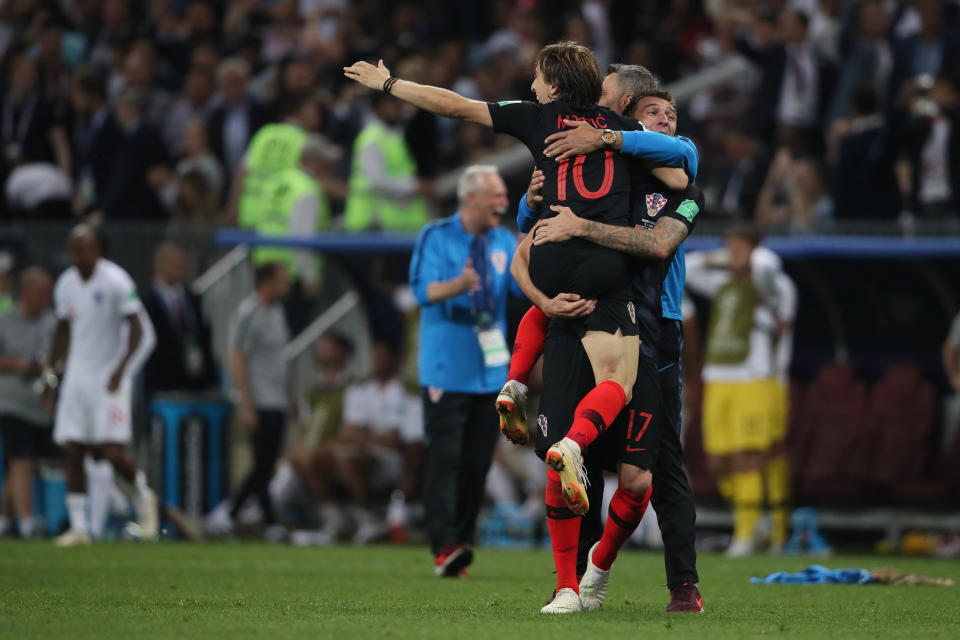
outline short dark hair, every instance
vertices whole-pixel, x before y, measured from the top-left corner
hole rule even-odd
[[[75,81],[80,90],[89,95],[104,100],[107,98],[107,80],[104,74],[100,72],[92,66],[82,66],[74,72]]]
[[[602,80],[596,59],[587,47],[574,42],[565,41],[547,45],[538,52],[535,62],[535,68],[539,70],[547,83],[556,85],[558,97],[576,107],[587,108],[596,105],[602,93]]]
[[[330,340],[336,344],[339,348],[343,350],[348,357],[353,355],[355,349],[353,341],[343,334],[334,330],[330,330],[325,332],[322,337]]]
[[[754,247],[760,246],[762,235],[759,229],[755,224],[743,222],[732,225],[725,230],[723,234],[725,238],[735,237],[744,239]]]
[[[641,99],[648,98],[658,98],[669,102],[672,108],[676,111],[677,107],[676,103],[671,93],[664,89],[657,87],[641,94],[636,95],[625,110],[624,115],[630,116],[632,110]]]
[[[256,288],[276,277],[277,275],[284,266],[278,262],[267,262],[256,266],[254,273],[254,282]]]

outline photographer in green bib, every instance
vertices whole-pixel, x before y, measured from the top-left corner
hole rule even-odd
[[[354,143],[349,188],[343,225],[349,231],[365,231],[374,230],[406,232],[418,231],[428,220],[428,211],[421,184],[417,176],[417,165],[404,136],[403,124],[410,109],[408,105],[380,91],[371,96],[374,118],[361,130]]]
[[[326,186],[333,178],[334,167],[340,156],[340,149],[316,134],[306,138],[300,149],[298,166],[277,172],[264,179],[259,186],[257,196],[249,199],[247,212],[259,236],[309,237],[329,228],[331,215]],[[322,281],[322,257],[312,250],[273,246],[259,246],[251,253],[254,267],[267,263],[278,263],[285,266],[292,282],[292,290],[285,303],[287,321],[292,334],[296,335],[306,327],[311,320],[313,302],[320,290]]]

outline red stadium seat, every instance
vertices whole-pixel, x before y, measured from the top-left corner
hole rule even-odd
[[[863,487],[848,475],[847,462],[862,425],[866,400],[866,389],[864,383],[856,378],[852,367],[845,364],[832,364],[824,367],[803,396],[802,420],[805,424],[798,428],[802,438],[798,445],[802,449],[799,454],[802,461],[798,470],[800,479],[798,497],[802,500],[820,503],[831,503],[857,501],[863,499]]]

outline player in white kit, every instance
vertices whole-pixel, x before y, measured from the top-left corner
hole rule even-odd
[[[88,452],[111,463],[117,483],[132,502],[137,512],[139,538],[147,540],[156,538],[158,525],[157,498],[125,449],[132,439],[132,377],[152,348],[153,330],[146,323],[134,282],[121,267],[101,257],[101,245],[92,227],[80,224],[71,232],[67,246],[73,265],[60,276],[54,290],[55,311],[58,319],[48,371],[44,376],[49,386],[57,386],[57,372],[63,372],[55,418],[53,440],[64,448],[68,495],[67,500],[70,529],[56,540],[57,546],[71,546],[90,543],[87,515],[87,481],[83,461]]]

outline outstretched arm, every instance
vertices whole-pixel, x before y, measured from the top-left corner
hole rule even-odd
[[[490,127],[493,125],[488,106],[485,102],[468,99],[450,90],[397,79],[388,93],[417,107],[445,117],[463,120]],[[381,59],[376,66],[361,60],[348,67],[344,67],[344,75],[370,89],[376,91],[383,91],[386,81],[391,78],[390,72]]]

